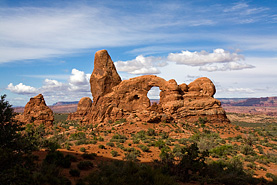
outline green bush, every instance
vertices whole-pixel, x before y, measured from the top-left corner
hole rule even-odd
[[[63,153],[59,151],[54,151],[56,152],[50,152],[48,153],[43,161],[43,163],[53,164],[57,166],[59,166],[64,168],[68,168],[72,165],[71,164],[70,158],[66,157],[64,157]]]
[[[138,158],[141,154],[141,153],[140,151],[133,148],[127,148],[126,151],[127,149],[127,153],[125,153],[125,155],[124,159],[128,161],[138,161],[137,156]]]
[[[103,149],[105,149],[105,146],[103,145],[99,145],[98,148]]]
[[[113,142],[107,142],[106,145],[112,147],[114,147],[115,146]]]
[[[175,168],[175,172],[179,179],[182,181],[186,182],[192,180],[191,178],[192,176],[197,174],[199,175],[204,173],[207,166],[205,162],[207,156],[208,158],[209,154],[207,151],[200,152],[199,148],[198,148],[196,143],[194,143],[187,147],[183,147],[181,151],[181,152],[183,155],[180,161]]]
[[[94,160],[97,155],[96,153],[89,153],[91,154],[84,153],[83,155],[82,153],[82,158],[85,159],[87,159]]]
[[[220,157],[225,156],[230,154],[233,148],[232,145],[227,144],[225,145],[221,145],[214,148],[209,151],[211,154],[216,154],[217,157]]]
[[[276,184],[277,184],[277,176],[271,173],[266,173],[266,177],[269,178],[270,178],[274,181],[271,181]]]
[[[71,140],[75,140],[86,139],[86,134],[83,132],[76,132],[78,133],[74,133],[70,135],[69,139]]]
[[[155,168],[145,164],[139,164],[131,162],[116,161],[109,164],[105,163],[99,166],[99,170],[92,173],[86,178],[83,180],[89,184],[100,185],[107,184],[111,184],[138,185],[173,185],[177,184],[174,178],[169,175],[164,173],[160,168]]]
[[[112,156],[113,157],[117,157],[119,155],[117,151],[112,150],[111,152]]]
[[[243,145],[241,148],[241,153],[245,155],[256,155],[256,154],[252,146],[248,145]]]
[[[65,157],[65,159],[66,159],[72,162],[76,162],[77,161],[77,157],[73,155],[69,154],[68,153]]]
[[[124,135],[117,134],[113,135],[112,139],[110,139],[110,142],[117,142],[124,143],[127,139],[128,138]]]
[[[86,152],[86,149],[83,147],[81,147],[80,150],[82,152]]]
[[[100,141],[104,141],[104,138],[100,136],[98,139]]]
[[[80,175],[80,170],[76,169],[70,169],[69,174],[73,177],[79,177]]]
[[[78,169],[83,170],[87,170],[92,168],[93,167],[93,163],[90,161],[82,161],[77,164]]]
[[[166,146],[164,141],[161,139],[160,139],[155,142],[155,146],[159,148],[160,149],[164,148]]]
[[[144,152],[149,152],[149,147],[146,146],[141,144],[142,145],[138,145],[139,148]]]
[[[155,130],[151,128],[148,128],[148,130],[146,134],[149,136],[155,136],[156,134]]]

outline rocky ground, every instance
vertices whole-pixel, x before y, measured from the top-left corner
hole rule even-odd
[[[57,142],[61,148],[59,150],[65,154],[69,154],[74,156],[78,159],[72,163],[71,168],[62,168],[62,174],[67,177],[73,182],[76,182],[94,171],[103,161],[108,162],[119,160],[121,161],[134,160],[141,163],[154,164],[154,161],[160,161],[162,148],[166,146],[176,158],[178,147],[186,146],[195,141],[198,145],[200,151],[209,150],[210,152],[209,162],[221,160],[228,161],[234,157],[239,156],[244,165],[244,169],[255,177],[263,177],[267,179],[266,174],[272,174],[277,175],[277,122],[276,117],[263,115],[257,115],[234,113],[228,113],[227,117],[231,120],[231,124],[213,124],[201,119],[194,123],[163,123],[128,122],[123,119],[108,124],[82,125],[75,121],[65,121],[68,114],[55,114],[55,119],[53,127],[45,128],[43,139]],[[78,164],[87,160],[91,161],[95,167],[85,170],[78,169]],[[43,149],[35,153],[39,158],[39,163],[43,160],[48,152]],[[80,171],[80,177],[74,177],[68,172],[72,169],[76,169]],[[86,159],[83,154],[92,154],[96,156],[91,159]],[[228,146],[225,153],[219,152],[220,148]]]

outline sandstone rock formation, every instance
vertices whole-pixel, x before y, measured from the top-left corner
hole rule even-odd
[[[111,58],[106,50],[102,50],[95,53],[94,68],[93,72],[90,77],[91,91],[93,98],[93,102],[97,101],[100,96],[104,96],[108,93],[112,92],[112,88],[117,85],[121,82],[121,79],[117,72],[113,62]]]
[[[68,116],[67,120],[80,120],[82,122],[87,122],[86,118],[88,113],[91,111],[92,104],[92,100],[88,97],[83,97],[79,102],[77,107],[77,111],[73,113],[70,113]]]
[[[168,81],[154,75],[149,75],[141,76],[122,81],[118,74],[110,57],[106,50],[100,50],[95,55],[95,60],[94,69],[90,79],[93,102],[91,108],[88,108],[86,113],[82,113],[82,116],[85,115],[82,121],[90,123],[114,121],[118,119],[124,118],[130,121],[161,122],[161,121],[168,122],[192,122],[196,121],[201,117],[207,117],[207,121],[220,122],[229,122],[219,100],[212,98],[216,91],[215,87],[211,80],[205,77],[199,78],[188,85],[184,84],[185,83],[178,85],[174,79]],[[159,87],[161,91],[160,94],[160,102],[152,105],[151,104],[147,94],[152,87]]]
[[[40,94],[32,98],[30,98],[30,100],[25,106],[23,115],[20,117],[22,118],[21,121],[25,123],[33,123],[36,125],[44,124],[48,126],[53,124],[54,119],[53,112],[46,104],[42,94]]]

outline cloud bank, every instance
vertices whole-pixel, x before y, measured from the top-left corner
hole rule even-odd
[[[276,12],[269,7],[263,7],[258,4],[245,2],[237,3],[219,3],[215,6],[210,5],[208,9],[205,4],[182,2],[166,1],[157,3],[145,2],[141,6],[141,3],[128,2],[94,2],[93,6],[89,3],[79,1],[67,3],[63,2],[62,6],[53,6],[41,7],[24,4],[27,6],[4,6],[0,8],[0,15],[1,19],[0,26],[0,63],[10,62],[20,60],[42,59],[70,54],[79,53],[91,48],[108,47],[128,46],[167,43],[171,46],[178,42],[183,43],[189,41],[199,42],[200,41],[206,41],[221,42],[233,45],[242,44],[250,49],[257,50],[264,48],[268,50],[276,50],[276,33],[266,33],[267,39],[261,38],[256,35],[234,34],[231,32],[227,32],[223,35],[218,32],[218,27],[224,27],[242,24],[261,23],[269,23],[276,22]],[[183,55],[190,55],[185,51],[180,54],[172,54],[171,58],[183,64]],[[196,35],[194,27],[208,28],[207,31]],[[199,57],[205,53],[193,53]],[[191,65],[195,64],[191,61],[186,63]]]
[[[141,55],[137,56],[135,59],[127,61],[116,61],[115,65],[118,71],[126,72],[132,74],[138,75],[149,74],[159,74],[160,72],[159,68],[166,66],[168,62],[174,62],[177,64],[181,65],[194,66],[192,67],[199,66],[199,71],[205,71],[212,72],[216,71],[239,70],[251,68],[254,68],[255,66],[249,64],[238,62],[244,60],[244,56],[235,52],[232,53],[223,49],[216,49],[210,53],[204,50],[200,52],[194,51],[195,52],[185,51],[181,51],[181,53],[172,53],[168,54],[167,58],[157,57],[151,56],[145,57]],[[217,66],[222,65],[224,66]]]
[[[42,87],[38,88],[33,87],[25,85],[21,83],[17,85],[13,85],[13,83],[10,83],[6,89],[16,94],[23,95],[33,96],[38,94],[40,93],[47,97],[50,97],[53,102],[62,100],[67,99],[71,101],[75,99],[75,100],[85,96],[91,96],[90,89],[90,84],[89,82],[90,74],[86,74],[82,71],[80,71],[76,69],[72,69],[72,71],[67,83],[63,83],[56,80],[49,79],[45,79]]]
[[[115,64],[116,67],[118,71],[122,71],[127,72],[131,74],[159,74],[160,72],[161,71],[157,68],[159,67],[163,67],[167,65],[166,61],[160,57],[155,57],[149,56],[151,57],[145,57],[141,55],[140,55],[135,58],[135,59],[127,61],[117,61]]]
[[[237,53],[236,52],[232,53],[223,49],[216,49],[211,53],[207,53],[209,52],[202,50],[204,51],[199,52],[195,51],[196,52],[184,51],[180,52],[182,53],[170,53],[168,56],[168,60],[174,62],[176,62],[178,64],[182,64],[192,66],[200,66],[213,63],[227,63],[227,62],[243,60],[244,59],[243,55],[240,55]]]

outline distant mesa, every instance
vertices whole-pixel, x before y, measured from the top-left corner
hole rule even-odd
[[[30,98],[30,100],[26,105],[24,109],[23,115],[18,115],[16,118],[22,122],[27,123],[25,124],[33,123],[36,125],[44,124],[45,125],[49,126],[53,124],[54,119],[53,112],[46,104],[44,98],[42,94],[40,94],[32,98]]]
[[[60,106],[65,105],[78,104],[78,101],[74,101],[70,102],[57,102],[52,105],[53,106]]]
[[[229,99],[226,100],[222,99],[225,106],[247,106],[264,107],[277,107],[277,97],[263,97],[259,98],[253,98],[233,100],[233,101]]]
[[[191,122],[198,121],[199,117],[206,117],[208,121],[215,122],[230,122],[227,118],[224,110],[221,106],[221,102],[213,97],[216,91],[215,87],[211,80],[205,77],[199,78],[192,82],[188,85],[184,83],[179,85],[174,79],[168,81],[155,75],[146,75],[137,77],[122,81],[118,74],[111,58],[106,50],[96,51],[94,63],[94,68],[90,79],[91,91],[93,98],[93,103],[88,97],[83,98],[79,101],[77,111],[69,115],[68,120],[79,120],[84,123],[94,123],[114,121],[123,118],[129,121],[138,121],[158,123],[159,122]],[[160,102],[151,104],[147,94],[152,87],[159,87],[160,91]]]

